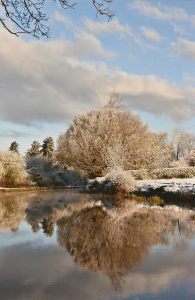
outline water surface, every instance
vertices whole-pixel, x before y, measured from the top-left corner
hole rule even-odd
[[[22,300],[31,299],[36,300],[55,299],[88,300],[133,299],[137,300],[146,299],[195,299],[195,214],[192,206],[187,208],[170,207],[147,207],[132,200],[128,201],[118,209],[100,206],[100,202],[93,202],[100,200],[100,196],[81,194],[76,191],[66,191],[62,192],[38,192],[4,193],[0,194],[0,300],[18,299]]]

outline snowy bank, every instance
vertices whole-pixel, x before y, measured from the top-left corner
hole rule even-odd
[[[135,183],[135,188],[134,192],[149,192],[161,189],[161,190],[165,192],[176,193],[188,193],[192,194],[195,193],[195,177],[191,178],[185,178],[179,179],[181,178],[163,179],[154,179],[136,180]],[[111,182],[108,181],[106,177],[99,177],[89,181],[88,185],[86,187],[87,190],[93,190],[96,192],[107,192],[112,185]]]
[[[166,179],[146,180],[138,180],[137,179],[136,184],[138,191],[143,192],[148,192],[152,190],[156,190],[162,187],[165,192],[178,193],[176,192],[185,193],[195,193],[195,176],[194,178],[184,179]]]

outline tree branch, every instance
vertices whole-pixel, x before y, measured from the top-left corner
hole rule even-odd
[[[31,35],[34,37],[38,38],[41,36],[49,37],[50,28],[47,26],[48,18],[44,11],[46,4],[47,0],[0,0],[0,22],[5,29],[11,34],[18,36],[23,33]],[[113,0],[89,0],[95,8],[97,15],[103,15],[111,19],[115,14],[111,7]],[[79,3],[73,2],[70,0],[53,0],[59,3],[63,9],[73,9]],[[15,30],[11,28],[10,23],[14,25]]]

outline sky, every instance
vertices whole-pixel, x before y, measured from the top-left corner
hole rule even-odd
[[[96,16],[96,12],[90,0],[83,0],[73,9],[63,10],[51,0],[47,8],[51,30],[50,39],[37,39],[24,36],[16,37],[9,34],[5,29],[0,27],[0,149],[7,149],[12,141],[16,140],[20,145],[21,152],[26,152],[33,140],[42,141],[46,136],[51,136],[56,140],[60,133],[65,132],[75,114],[99,108],[106,103],[113,92],[121,95],[125,109],[131,111],[139,116],[144,123],[148,123],[150,129],[156,131],[170,131],[178,127],[193,133],[195,126],[195,0],[113,0],[112,8],[117,14],[109,23],[106,17]]]

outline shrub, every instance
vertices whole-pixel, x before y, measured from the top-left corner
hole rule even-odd
[[[181,168],[179,169],[184,168],[188,167],[188,163],[186,159],[185,158],[181,158],[178,160],[173,161],[170,165],[170,167],[175,168]]]
[[[130,172],[135,179],[138,180],[142,180],[149,179],[150,177],[149,170],[145,169],[142,169],[138,170],[131,170]]]
[[[52,160],[44,157],[34,157],[28,156],[27,159],[27,168],[33,182],[34,182],[39,186],[49,187],[47,186],[56,187],[64,187],[68,185],[76,186],[80,185],[79,186],[83,184],[83,179],[78,172],[70,170],[67,170],[63,168],[53,164]]]
[[[24,158],[19,154],[15,152],[11,151],[0,151],[0,185],[6,187],[12,187],[25,186],[29,184],[31,184],[30,183],[27,172],[26,171],[26,166]]]
[[[153,179],[163,179],[180,178],[190,178],[195,177],[195,168],[193,167],[188,167],[184,168],[171,168],[157,169],[150,172],[150,177]]]
[[[121,168],[114,168],[112,171],[107,174],[106,179],[111,182],[118,192],[131,192],[135,190],[135,186],[136,186],[134,177],[132,175],[130,172],[123,171]]]

